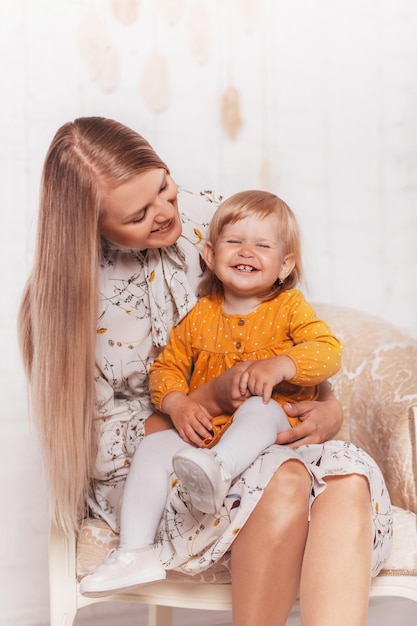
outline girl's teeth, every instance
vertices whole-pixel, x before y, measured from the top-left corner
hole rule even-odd
[[[242,271],[249,272],[253,271],[251,266],[242,265],[238,265],[237,268],[238,269]]]

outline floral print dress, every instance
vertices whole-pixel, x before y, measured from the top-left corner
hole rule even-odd
[[[145,420],[153,411],[148,388],[148,369],[167,341],[171,327],[182,319],[196,302],[195,292],[201,275],[200,258],[209,221],[220,200],[216,195],[208,191],[193,193],[180,188],[178,196],[179,213],[183,224],[182,236],[175,245],[165,249],[135,250],[123,249],[104,240],[100,276],[100,294],[96,357],[96,426],[99,445],[89,502],[92,514],[105,520],[113,530],[118,530],[118,517],[124,483],[133,454],[143,438]],[[295,450],[275,445],[267,449],[233,483],[220,512],[214,515],[202,513],[192,508],[188,495],[173,473],[169,479],[166,507],[155,539],[160,558],[165,567],[194,575],[207,569],[229,551],[232,543],[255,507],[275,471],[288,459],[295,458],[303,462],[311,475],[310,504],[325,488],[324,477],[357,473],[366,476],[370,486],[374,528],[374,551],[373,574],[377,574],[389,554],[392,538],[392,516],[389,497],[380,470],[367,454],[352,444],[340,441],[330,441],[319,445],[303,446]]]

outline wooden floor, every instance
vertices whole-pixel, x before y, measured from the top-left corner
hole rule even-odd
[[[147,626],[147,607],[137,604],[133,605],[110,603],[103,603],[87,607],[79,612],[74,626]],[[372,598],[371,601],[367,626],[417,626],[417,604],[409,600],[386,598]],[[205,611],[174,609],[173,626],[231,626],[231,612],[215,611]],[[298,609],[294,609],[287,622],[287,626],[300,626]]]

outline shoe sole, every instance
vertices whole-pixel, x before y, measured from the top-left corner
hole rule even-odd
[[[213,482],[202,468],[198,462],[177,455],[173,462],[173,467],[176,474],[188,491],[193,505],[197,509],[206,513],[216,513],[218,509],[215,499],[215,490],[213,487]]]

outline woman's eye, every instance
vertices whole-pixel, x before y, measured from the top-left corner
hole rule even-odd
[[[132,220],[132,223],[136,224],[141,222],[145,219],[146,213],[146,211],[145,210],[142,214],[136,217]]]

